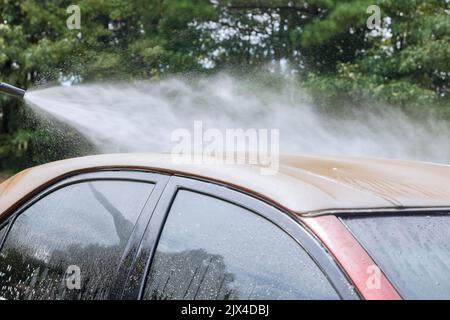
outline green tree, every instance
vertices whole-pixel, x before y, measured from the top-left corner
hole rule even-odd
[[[445,106],[444,110],[449,110],[450,44],[450,2],[443,0],[351,0],[335,1],[329,0],[263,1],[223,0],[216,6],[221,14],[215,26],[204,25],[203,31],[214,41],[209,41],[210,52],[222,52],[218,55],[210,55],[210,59],[220,67],[228,65],[239,65],[239,68],[286,59],[293,70],[298,72],[307,79],[307,84],[320,104],[333,108],[345,101],[356,105],[368,100],[375,100],[412,108],[434,104]],[[374,30],[367,28],[368,6],[377,3],[381,12],[381,25]],[[227,35],[217,40],[217,30]]]
[[[155,78],[167,73],[185,72],[198,69],[199,30],[187,26],[193,21],[213,20],[216,14],[213,6],[206,0],[187,1],[183,0],[137,0],[133,1],[119,0],[82,0],[78,2],[81,12],[81,30],[70,29],[65,25],[69,15],[66,11],[67,7],[73,3],[69,0],[28,0],[19,2],[2,0],[0,4],[0,80],[25,88],[29,88],[36,85],[66,80],[81,81],[108,79]],[[76,133],[64,135],[59,134],[60,129],[50,130],[32,122],[23,122],[27,117],[19,102],[0,95],[0,113],[2,117],[0,128],[0,168],[11,163],[19,163],[23,166],[68,156],[86,149],[77,142],[75,147],[68,147],[64,150],[53,151],[61,145],[70,145]],[[51,134],[59,138],[53,146],[49,144]],[[36,154],[45,150],[50,150],[40,155]]]
[[[67,7],[73,2],[69,0],[29,0],[19,1],[0,0],[0,80],[26,88],[49,82],[70,81],[87,81],[111,79],[159,78],[169,74],[186,73],[211,73],[230,68],[237,70],[259,69],[266,64],[277,66],[282,61],[288,62],[291,71],[296,72],[310,90],[317,103],[333,113],[343,107],[361,106],[368,101],[379,101],[403,107],[420,114],[424,107],[435,105],[444,113],[450,113],[449,87],[450,67],[450,2],[445,0],[179,0],[80,0],[78,4],[81,10],[81,30],[71,30],[66,27]],[[2,117],[0,128],[0,168],[8,163],[23,166],[86,152],[90,148],[79,142],[73,147],[77,133],[59,134],[68,130],[43,128],[31,119],[17,102],[0,95],[0,110]],[[367,8],[374,3],[381,8],[381,25],[373,31],[367,27]],[[52,134],[58,137],[58,148],[52,148]]]
[[[420,107],[426,107],[434,104],[440,106],[444,113],[450,112],[450,58],[450,14],[448,2],[438,1],[425,1],[410,0],[406,1],[382,1],[380,5],[383,19],[382,31],[367,37],[370,47],[352,61],[341,61],[336,66],[336,72],[322,77],[314,73],[310,74],[310,87],[316,89],[318,100],[327,106],[341,99],[349,99],[356,103],[362,100],[373,99],[408,108],[414,113],[420,114],[423,110],[416,110]]]

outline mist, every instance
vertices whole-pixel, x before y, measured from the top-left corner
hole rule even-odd
[[[338,117],[320,112],[307,94],[296,81],[286,78],[282,84],[271,87],[254,85],[241,78],[223,74],[194,80],[181,78],[173,78],[157,81],[144,81],[133,84],[121,83],[98,83],[53,87],[29,91],[25,96],[27,104],[37,112],[45,114],[70,125],[89,139],[101,153],[118,152],[168,152],[172,149],[171,134],[176,129],[193,130],[194,121],[202,121],[205,129],[280,129],[280,152],[295,153],[368,156],[450,163],[450,150],[447,146],[450,135],[450,129],[444,121],[430,117],[426,119],[414,120],[396,108],[383,106],[360,110]]]

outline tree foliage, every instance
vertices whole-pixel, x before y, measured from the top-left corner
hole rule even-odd
[[[108,79],[159,78],[168,74],[187,73],[213,73],[224,69],[247,70],[282,61],[289,65],[290,72],[297,74],[311,91],[317,103],[331,110],[343,105],[361,106],[365,101],[375,100],[403,107],[420,113],[421,109],[436,104],[444,113],[450,110],[449,90],[450,64],[450,2],[445,0],[191,0],[80,0],[78,4],[81,10],[81,30],[70,30],[66,25],[68,15],[66,8],[73,3],[69,0],[28,0],[20,1],[0,0],[0,80],[27,88],[43,83],[67,80],[86,81]],[[12,159],[23,153],[36,154],[43,136],[55,135],[26,120],[17,102],[0,96],[1,123],[0,128],[0,167],[5,165],[5,159]],[[374,29],[367,28],[368,8],[373,3],[381,8],[381,25]],[[36,162],[65,156],[58,152],[44,159],[37,157]]]

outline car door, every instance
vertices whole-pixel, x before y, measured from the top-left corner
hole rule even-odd
[[[101,299],[114,298],[117,292],[123,292],[121,287],[128,273],[129,260],[133,261],[136,246],[141,238],[145,227],[164,187],[168,180],[168,176],[144,172],[124,170],[120,171],[104,171],[82,174],[63,180],[48,188],[31,199],[4,222],[0,231],[0,299]]]
[[[357,295],[340,270],[321,245],[297,222],[285,213],[262,201],[245,194],[220,185],[181,177],[172,177],[152,217],[124,291],[123,298],[131,299],[230,299],[357,299]]]

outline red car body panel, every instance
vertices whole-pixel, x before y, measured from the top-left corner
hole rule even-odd
[[[347,275],[352,281],[363,298],[370,300],[399,300],[401,297],[373,260],[340,220],[336,216],[330,215],[322,216],[308,218],[300,218],[301,222],[305,224],[317,237],[326,247],[335,258]]]

